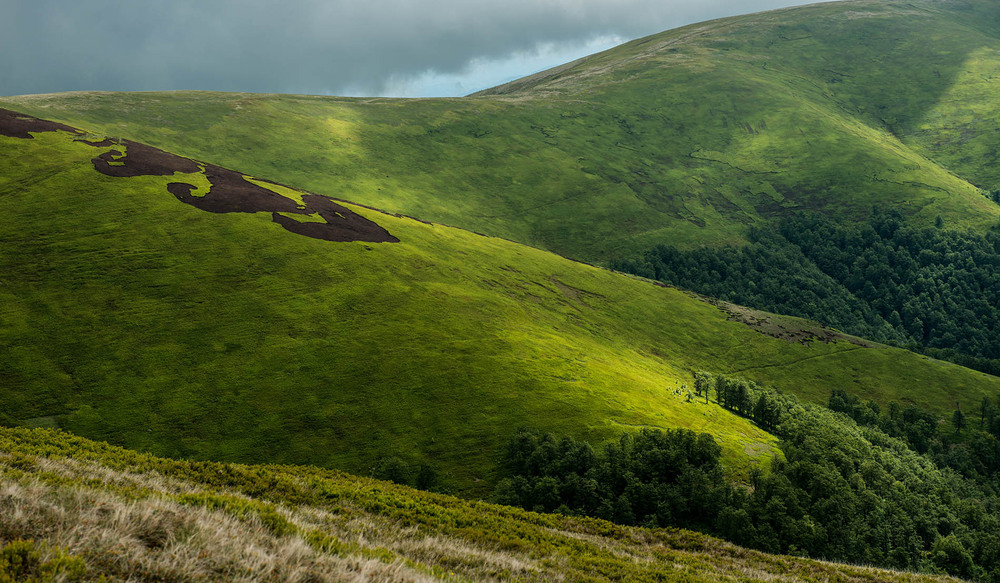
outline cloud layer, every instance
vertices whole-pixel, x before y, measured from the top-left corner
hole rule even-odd
[[[796,0],[476,0],[441,0],[434,2],[407,0],[173,0],[169,2],[92,0],[15,0],[0,18],[0,95],[83,90],[158,90],[183,89],[324,94],[408,95],[469,93],[634,38],[705,19],[804,3]]]

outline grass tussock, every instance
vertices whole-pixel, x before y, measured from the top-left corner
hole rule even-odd
[[[212,510],[180,504],[150,491],[141,492],[143,498],[131,499],[123,494],[91,487],[58,485],[35,479],[22,479],[17,481],[5,481],[0,488],[0,499],[6,512],[0,517],[0,531],[4,540],[43,540],[50,548],[60,548],[78,557],[85,557],[89,571],[117,579],[168,581],[199,580],[226,581],[418,581],[431,580],[406,565],[402,559],[388,562],[361,556],[324,553],[299,536],[277,536],[256,516],[235,517],[222,509]]]

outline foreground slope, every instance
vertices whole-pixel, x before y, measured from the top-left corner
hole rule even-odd
[[[992,80],[1000,71],[1000,6],[988,0],[895,2],[852,0],[718,20],[655,35],[466,99],[359,99],[211,93],[85,93],[4,99],[12,108],[89,127],[331,196],[510,239],[579,259],[601,261],[629,255],[664,242],[686,247],[742,241],[746,228],[798,210],[819,210],[839,217],[862,218],[875,203],[898,208],[919,224],[931,224],[939,214],[950,228],[982,227],[1000,220],[1000,207],[980,192],[1000,182],[994,153],[1000,150],[1000,118],[994,110],[1000,91]]]
[[[390,484],[307,467],[232,465],[174,461],[135,453],[51,431],[0,429],[0,496],[6,512],[0,513],[0,558],[17,549],[25,556],[36,555],[23,571],[42,565],[73,580],[97,580],[101,575],[118,580],[297,581],[542,581],[565,580],[608,581],[772,581],[909,582],[956,581],[952,579],[833,564],[746,550],[710,537],[682,530],[626,528],[601,521],[539,514],[421,492]]]
[[[202,459],[318,464],[367,474],[380,458],[398,456],[411,465],[427,464],[442,474],[442,482],[466,494],[488,492],[500,446],[521,424],[599,442],[631,427],[683,427],[712,433],[723,447],[725,460],[736,475],[774,453],[774,437],[714,405],[686,398],[695,370],[737,374],[822,402],[837,387],[883,402],[900,399],[949,415],[957,400],[972,411],[985,396],[1000,393],[1000,379],[832,333],[802,321],[718,306],[685,293],[505,241],[316,197],[128,142],[124,144],[9,114],[7,136],[0,135],[0,241],[0,421],[64,427],[78,434],[164,455]],[[363,240],[317,238],[326,229],[339,229]],[[19,123],[35,130],[16,135]]]

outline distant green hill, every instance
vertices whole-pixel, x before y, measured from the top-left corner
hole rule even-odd
[[[798,210],[818,210],[841,217],[864,218],[874,203],[897,207],[919,224],[930,225],[940,214],[950,228],[980,227],[998,222],[1000,208],[980,191],[1000,184],[1000,119],[994,107],[1000,97],[1000,5],[988,0],[894,2],[859,0],[814,5],[713,21],[651,36],[540,74],[463,99],[362,99],[210,93],[81,93],[3,99],[15,109],[133,139],[314,192],[521,242],[579,259],[600,262],[636,254],[660,242],[689,247],[743,242],[746,228]]]
[[[394,455],[414,467],[424,464],[438,472],[442,483],[464,494],[482,494],[492,487],[499,448],[520,425],[600,442],[633,427],[683,427],[712,433],[724,448],[723,458],[731,475],[743,475],[753,460],[767,462],[776,450],[774,437],[716,405],[687,399],[695,370],[735,373],[823,403],[835,387],[876,400],[912,402],[948,415],[958,401],[969,411],[1000,391],[999,379],[902,351],[863,343],[797,320],[711,303],[688,294],[506,241],[333,201],[253,179],[134,143],[64,130],[14,136],[14,127],[39,123],[7,114],[8,137],[0,135],[0,340],[0,412],[7,423],[60,426],[79,434],[162,455],[228,461],[317,464],[367,474],[382,459]]]

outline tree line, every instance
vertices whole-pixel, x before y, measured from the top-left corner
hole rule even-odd
[[[719,536],[741,545],[766,551],[895,568],[945,573],[980,581],[1000,582],[1000,484],[995,466],[1000,458],[997,437],[985,428],[998,421],[997,403],[990,399],[980,421],[963,413],[964,425],[943,432],[940,418],[914,407],[891,405],[884,410],[837,391],[831,395],[830,408],[802,403],[793,397],[743,379],[697,373],[695,392],[769,429],[780,438],[783,455],[774,457],[767,471],[753,467],[743,481],[728,481],[721,466],[721,449],[711,436],[680,429],[630,432],[596,450],[585,442],[524,429],[517,432],[507,446],[502,466],[506,476],[496,487],[494,501],[539,511],[593,516],[628,525],[685,527]]]
[[[936,228],[918,228],[907,225],[898,211],[874,208],[868,220],[859,224],[840,223],[818,214],[803,214],[783,219],[776,230],[750,229],[748,246],[682,251],[672,246],[658,245],[637,257],[611,262],[614,269],[655,279],[727,301],[760,309],[813,319],[852,334],[909,348],[1000,376],[1000,298],[1000,226],[985,233],[947,230],[941,220]]]

